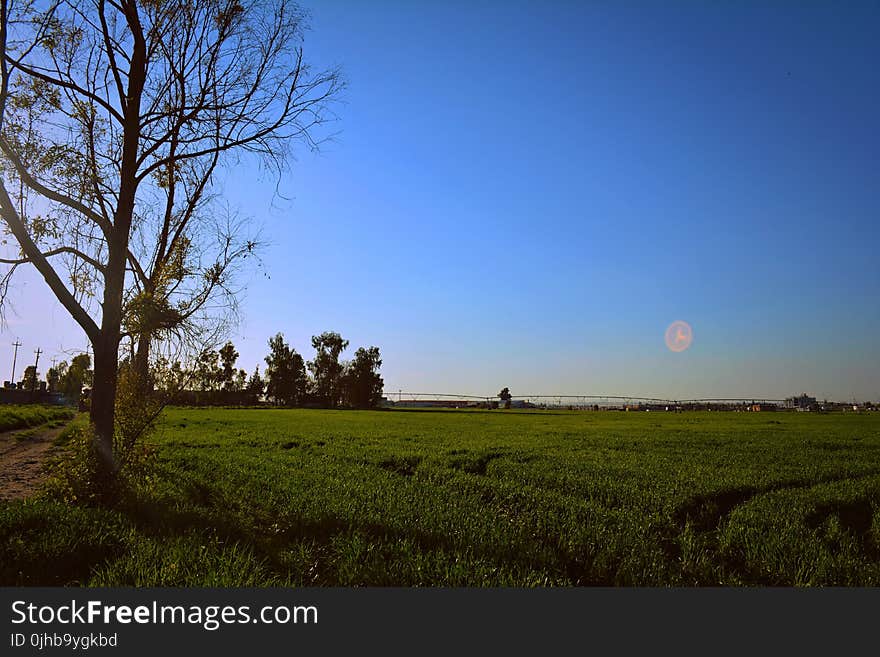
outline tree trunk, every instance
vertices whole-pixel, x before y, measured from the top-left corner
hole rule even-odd
[[[98,485],[107,492],[111,492],[119,467],[113,448],[115,428],[115,406],[118,376],[118,350],[120,339],[125,261],[127,246],[118,233],[111,238],[102,307],[101,329],[97,340],[93,342],[94,356],[94,378],[90,414],[95,433],[94,446],[98,461]]]
[[[114,230],[108,238],[108,259],[106,268],[100,333],[93,343],[95,360],[94,367],[94,380],[90,416],[95,430],[94,445],[98,458],[98,485],[106,493],[112,494],[119,466],[113,447],[115,428],[115,409],[118,375],[118,351],[121,332],[123,296],[128,238],[134,199],[134,185],[123,180],[120,191],[120,200],[117,210]]]
[[[140,104],[146,73],[145,44],[135,4],[125,1],[123,9],[134,39],[128,83],[127,98],[125,104],[119,190],[112,229],[107,236],[108,258],[104,274],[104,288],[101,327],[97,339],[93,341],[95,357],[94,382],[90,415],[94,426],[94,445],[99,464],[98,485],[111,495],[119,469],[113,449],[115,426],[115,408],[118,374],[118,350],[121,332],[123,295],[129,239],[137,186],[137,157],[140,140]]]
[[[94,378],[91,398],[90,417],[94,431],[94,449],[98,459],[98,485],[108,490],[118,471],[118,466],[113,449],[113,442],[115,419],[114,413],[117,381],[117,368],[118,346],[107,344],[107,339],[94,344]]]
[[[150,381],[149,362],[149,352],[151,340],[149,333],[142,333],[138,337],[136,350],[133,361],[134,370],[136,377],[137,385],[141,388],[143,393],[148,394],[153,392],[152,382]]]

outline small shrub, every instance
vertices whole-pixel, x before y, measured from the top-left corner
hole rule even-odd
[[[115,413],[116,431],[114,442],[114,454],[123,469],[142,459],[144,452],[142,448],[143,439],[153,431],[156,420],[164,405],[159,396],[153,392],[151,382],[143,380],[133,367],[126,363],[120,367],[117,388]]]
[[[66,446],[65,450],[49,464],[50,476],[45,485],[45,491],[50,499],[78,505],[93,505],[98,502],[98,459],[95,453],[92,429],[88,424],[79,422],[72,425],[59,437],[57,442]]]
[[[128,449],[124,459],[120,459],[117,476],[108,482],[100,473],[98,456],[96,452],[92,426],[85,422],[76,422],[61,434],[56,442],[67,448],[49,464],[50,476],[44,487],[45,494],[51,499],[74,505],[95,506],[113,506],[124,501],[134,489],[150,482],[152,449],[142,444],[135,445]]]

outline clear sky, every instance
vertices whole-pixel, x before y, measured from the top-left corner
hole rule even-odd
[[[625,394],[664,397],[721,396],[784,397],[804,391],[826,398],[880,400],[880,38],[880,3],[771,3],[311,2],[312,26],[304,47],[315,66],[340,65],[349,85],[334,128],[342,133],[317,156],[303,150],[273,199],[275,183],[245,165],[220,177],[229,203],[262,224],[271,244],[264,258],[269,277],[254,275],[243,303],[244,319],[234,338],[246,370],[263,361],[267,338],[280,330],[308,360],[310,335],[335,329],[357,346],[378,345],[383,355],[386,390],[492,394],[507,385],[513,394]],[[38,345],[49,357],[86,341],[31,274],[21,277],[0,343],[0,378],[9,378],[12,339],[20,337],[27,360]],[[663,344],[666,327],[679,318],[693,326],[693,344],[676,354]]]

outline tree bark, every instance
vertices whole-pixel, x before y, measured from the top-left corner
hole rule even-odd
[[[138,385],[142,387],[144,392],[148,393],[152,392],[152,386],[150,385],[149,356],[151,337],[149,333],[141,333],[138,337],[136,349],[133,362],[134,369],[137,379]]]
[[[94,432],[94,449],[98,459],[98,475],[100,487],[106,489],[115,478],[118,471],[118,465],[113,448],[114,424],[114,413],[117,379],[117,350],[103,340],[94,345],[94,376],[90,410],[90,416]]]
[[[100,483],[108,485],[114,480],[118,471],[118,463],[113,450],[115,427],[115,404],[118,376],[118,351],[121,331],[123,291],[126,261],[128,230],[124,227],[122,231],[116,230],[110,237],[102,308],[101,329],[97,340],[93,341],[94,357],[94,376],[90,414],[95,433],[94,445],[99,461],[99,475]],[[120,200],[125,201],[130,197],[133,202],[133,194],[130,190],[128,194],[120,194]],[[117,223],[127,224],[124,213],[122,217],[117,216]]]

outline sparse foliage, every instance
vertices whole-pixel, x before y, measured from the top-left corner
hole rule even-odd
[[[202,391],[212,391],[217,389],[221,381],[221,370],[218,364],[218,352],[213,350],[205,350],[199,355],[195,365],[194,379],[196,383]]]
[[[156,391],[165,396],[170,398],[181,389],[189,381],[190,377],[178,360],[171,361],[164,357],[159,357],[154,363],[151,372],[151,377]]]

